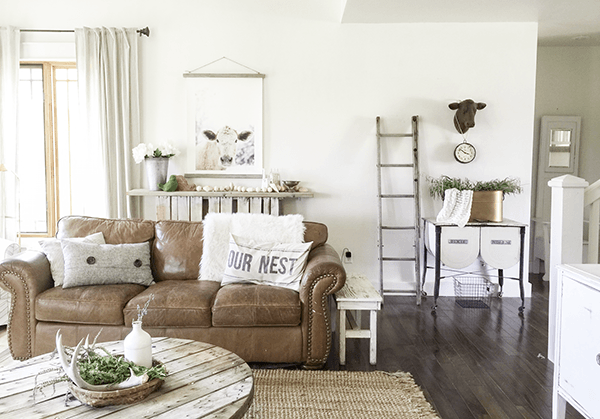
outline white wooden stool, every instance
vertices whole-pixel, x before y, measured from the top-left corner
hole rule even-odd
[[[383,299],[375,289],[371,283],[366,277],[354,275],[348,277],[343,288],[335,294],[338,314],[339,340],[339,357],[341,365],[345,365],[346,357],[346,339],[351,338],[370,338],[370,354],[369,358],[371,366],[376,364],[377,348],[377,311],[380,310]],[[361,329],[361,310],[366,310],[370,311],[370,329]],[[347,330],[346,325],[346,314],[348,314],[348,320],[352,330]]]

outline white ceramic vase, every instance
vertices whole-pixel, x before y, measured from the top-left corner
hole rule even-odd
[[[158,186],[159,183],[163,184],[166,183],[168,170],[169,158],[165,157],[148,157],[144,159],[146,172],[148,182],[149,190],[161,190]]]
[[[152,367],[152,340],[150,335],[142,329],[142,321],[132,321],[132,331],[128,334],[124,340],[124,357],[128,360],[139,366],[142,366],[150,368]]]

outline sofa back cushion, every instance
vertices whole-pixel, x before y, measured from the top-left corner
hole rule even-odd
[[[167,280],[197,280],[199,273],[199,265],[202,254],[202,236],[203,226],[201,222],[174,221],[161,221],[156,223],[156,227],[155,238],[152,250],[152,258],[154,277],[156,282]]]
[[[155,222],[148,220],[109,219],[81,216],[66,216],[59,220],[58,225],[57,238],[61,239],[87,236],[93,233],[99,232],[103,233],[106,244],[114,244],[135,243],[150,242],[154,239],[155,231]]]

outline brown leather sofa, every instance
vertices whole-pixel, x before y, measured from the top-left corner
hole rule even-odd
[[[82,286],[70,288],[54,287],[48,260],[42,252],[28,251],[0,263],[0,285],[12,294],[8,331],[8,341],[12,358],[22,360],[54,350],[55,334],[60,328],[65,344],[74,346],[89,334],[92,339],[102,328],[99,341],[121,340],[130,332],[132,319],[137,315],[137,306],[142,307],[152,292],[155,297],[143,319],[143,327],[150,335],[190,339],[211,343],[235,352],[247,362],[300,363],[307,368],[319,368],[324,365],[331,347],[331,321],[328,296],[341,288],[345,281],[345,271],[335,250],[327,242],[327,227],[321,223],[305,222],[305,242],[313,241],[300,291],[264,285],[221,285],[217,282],[197,280],[202,252],[202,223],[180,221],[119,220],[74,216],[59,220],[57,239],[83,237],[96,232],[102,232],[107,244],[151,242],[151,264],[154,283],[148,287],[136,284]]]

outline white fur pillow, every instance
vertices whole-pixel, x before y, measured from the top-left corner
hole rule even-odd
[[[304,231],[303,216],[299,214],[294,214],[282,216],[275,216],[264,214],[255,214],[237,213],[233,214],[221,213],[208,213],[203,221],[203,251],[200,266],[200,280],[222,281],[225,269],[229,245],[230,234],[253,239],[257,242],[302,243],[304,239]]]
[[[50,264],[51,273],[55,286],[62,286],[64,281],[64,258],[60,240],[55,238],[45,239],[39,241],[39,243]],[[105,240],[102,232],[97,232],[82,238],[73,238],[69,240],[99,244],[105,244]]]
[[[225,285],[235,283],[248,283],[282,287],[299,291],[301,279],[305,269],[308,255],[312,242],[304,243],[262,243],[230,234],[229,248],[224,275],[221,284]]]

